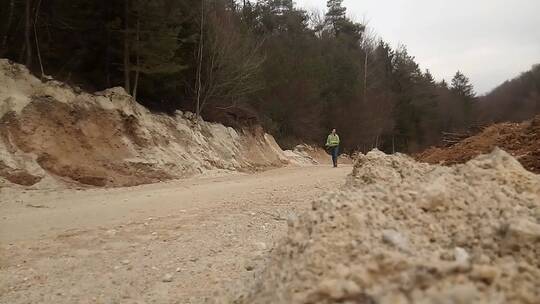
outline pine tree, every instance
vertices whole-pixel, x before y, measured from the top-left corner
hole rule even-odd
[[[328,0],[327,3],[328,12],[326,14],[326,20],[330,23],[335,27],[338,22],[346,19],[346,8],[342,6],[343,0]]]
[[[283,15],[285,12],[293,10],[294,6],[292,0],[263,0],[259,2],[264,6],[270,8],[270,12],[273,14],[279,15]]]
[[[341,36],[339,35],[344,34],[352,38],[354,43],[355,43],[361,40],[363,31],[365,30],[365,26],[361,24],[354,22],[347,18],[346,13],[346,9],[343,5],[343,0],[328,0],[327,5],[328,11],[325,16],[325,20],[326,26],[330,28],[331,32],[336,36]]]
[[[444,79],[443,79],[438,83],[437,82],[437,86],[440,87],[438,88],[449,89],[449,86],[446,80]]]
[[[428,83],[433,84],[435,84],[435,80],[429,69],[426,69],[425,74],[424,72],[424,77]]]
[[[472,85],[467,77],[459,71],[457,71],[451,82],[451,90],[453,94],[457,97],[458,104],[462,113],[463,121],[462,125],[466,128],[470,126],[473,121],[474,102],[476,99],[476,94]]]
[[[459,71],[457,71],[451,82],[451,90],[458,95],[471,100],[475,98],[476,94],[474,91],[473,85],[471,84],[469,79],[464,74]]]

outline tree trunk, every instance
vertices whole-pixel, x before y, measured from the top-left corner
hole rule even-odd
[[[366,51],[365,55],[364,72],[364,87],[363,98],[363,102],[366,103],[367,89],[367,75],[368,57],[368,52]]]
[[[129,34],[129,0],[124,0],[125,5],[124,6],[124,86],[125,90],[129,93],[131,91],[130,84],[130,57]]]
[[[106,49],[104,61],[105,69],[105,79],[107,87],[111,87],[110,65],[111,57],[111,30],[109,25],[105,27],[106,33]],[[107,20],[110,20],[111,16],[111,6],[107,4]]]
[[[25,41],[26,57],[25,62],[26,66],[30,69],[31,68],[32,60],[32,50],[31,33],[32,21],[31,23],[32,0],[26,0],[25,5]]]
[[[201,105],[202,83],[202,66],[204,46],[204,0],[201,0],[201,8],[200,31],[199,45],[198,56],[198,63],[197,72],[196,79],[197,77],[196,90],[196,114],[198,118],[201,113],[202,109]]]
[[[39,46],[39,42],[37,32],[37,23],[40,9],[41,1],[42,0],[38,0],[38,3],[36,7],[34,23],[33,25],[35,41],[36,45],[36,49],[38,57],[38,59],[40,67],[41,75],[41,76],[42,81],[45,75],[42,60],[40,51]]]
[[[135,77],[132,96],[136,101],[137,97],[137,94],[138,84],[140,73],[140,25],[140,21],[138,17],[137,16],[136,35],[136,64],[137,68],[135,73]]]
[[[10,0],[9,12],[8,17],[6,23],[6,31],[3,38],[2,43],[2,49],[6,50],[7,48],[7,42],[9,35],[9,30],[10,30],[13,17],[14,6],[15,4],[15,0]]]

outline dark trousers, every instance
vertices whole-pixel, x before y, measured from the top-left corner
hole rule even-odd
[[[339,146],[335,146],[330,148],[331,150],[332,159],[334,167],[337,167],[338,163],[339,150]]]

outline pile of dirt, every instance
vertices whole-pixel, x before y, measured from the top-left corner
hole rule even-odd
[[[120,87],[93,94],[86,93],[56,81],[43,82],[31,75],[24,66],[0,59],[0,148],[0,187],[14,184],[41,187],[56,187],[67,184],[99,186],[130,186],[157,182],[222,170],[227,171],[248,171],[281,166],[289,162],[273,137],[256,128],[244,131],[238,131],[220,124],[210,123],[195,118],[193,114],[177,111],[175,115],[155,114],[140,105]]]
[[[512,155],[527,169],[536,173],[540,173],[540,114],[531,120],[521,123],[503,123],[493,125],[487,128],[482,132],[476,135],[463,140],[455,145],[445,148],[431,148],[415,156],[416,159],[433,164],[440,163],[447,165],[465,162],[481,154],[489,153],[495,147],[499,147]]]
[[[260,274],[250,292],[235,301],[239,303],[370,303],[393,304],[420,303],[540,303],[540,176],[528,172],[512,156],[497,148],[492,154],[480,156],[466,163],[449,167],[420,163],[405,155],[386,155],[378,150],[359,156],[346,187],[314,202],[310,211],[297,218],[290,218],[288,236],[275,249],[266,269]]]

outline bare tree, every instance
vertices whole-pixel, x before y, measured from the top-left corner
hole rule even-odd
[[[30,68],[32,63],[32,52],[31,31],[32,23],[31,18],[32,4],[32,0],[26,0],[25,5],[25,40],[26,58],[25,63],[28,68]]]
[[[205,11],[204,0],[201,0],[200,22],[199,43],[197,59],[198,61],[196,76],[196,106],[195,113],[199,117],[202,110],[201,100],[202,88],[202,67],[203,63],[204,41],[204,26],[205,16],[206,12]]]
[[[38,0],[38,2],[35,11],[35,17],[33,27],[37,54],[40,67],[41,75],[41,79],[43,80],[45,76],[42,59],[39,46],[39,41],[37,31],[37,25],[40,8],[41,4],[41,0]]]
[[[256,77],[265,59],[258,53],[264,41],[255,42],[246,44],[242,41],[242,37],[236,32],[227,30],[227,27],[218,20],[218,24],[213,25],[214,31],[209,33],[207,41],[207,58],[203,65],[203,73],[204,77],[202,85],[199,114],[210,101],[219,100],[222,102],[228,102],[234,106],[239,99],[262,88]]]
[[[2,40],[2,49],[6,49],[8,37],[9,37],[9,32],[13,18],[14,8],[15,4],[15,0],[10,0],[9,11],[8,17],[6,21],[6,31]]]
[[[323,12],[319,9],[314,8],[309,11],[308,25],[315,33],[318,37],[322,37],[321,36],[326,24],[324,12]]]
[[[123,61],[124,71],[124,87],[126,92],[130,93],[130,63],[130,41],[129,17],[130,11],[129,0],[124,0],[124,52],[123,56],[124,62]]]
[[[141,66],[140,59],[140,47],[141,49],[140,42],[140,18],[138,15],[137,19],[136,30],[136,62],[137,68],[135,72],[135,76],[132,95],[135,100],[137,99],[137,93],[138,85],[140,74],[140,64]]]
[[[368,58],[375,48],[375,42],[377,38],[376,34],[373,29],[368,27],[368,22],[364,17],[364,21],[362,23],[365,27],[365,29],[362,36],[362,40],[360,42],[361,47],[364,51],[365,55],[364,62],[364,83],[363,102],[366,102],[367,93],[368,73]]]
[[[253,41],[248,39],[234,27],[229,15],[219,16],[212,15],[212,18],[201,17],[201,40],[199,44],[198,65],[196,84],[196,114],[199,116],[209,102],[217,100],[228,102],[234,106],[239,99],[262,88],[256,77],[265,59],[259,54],[263,41]]]

